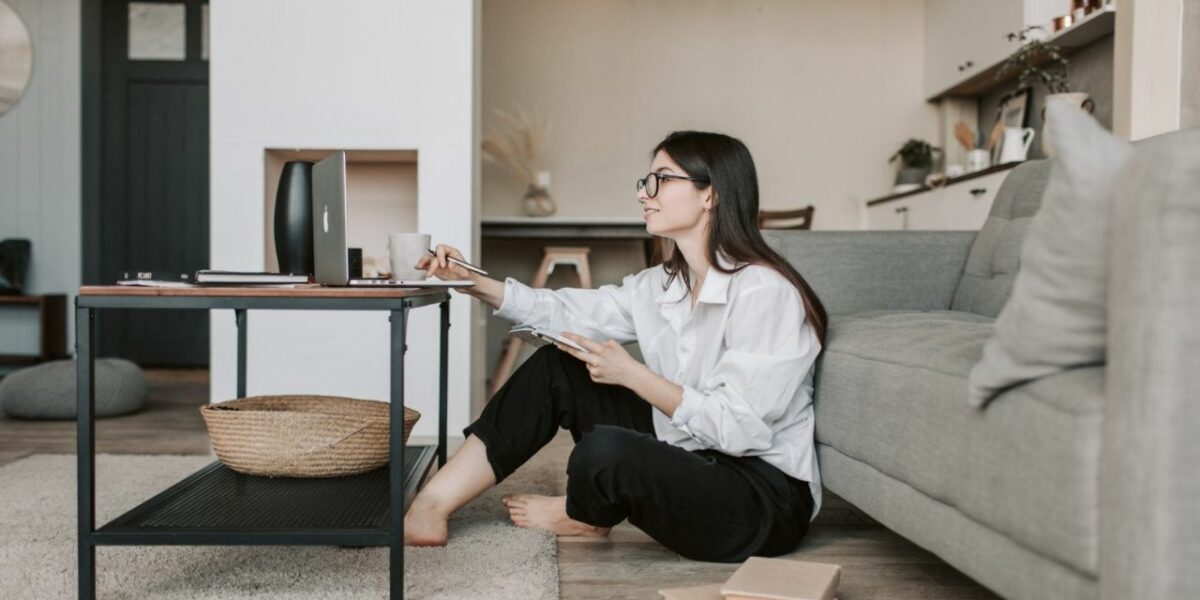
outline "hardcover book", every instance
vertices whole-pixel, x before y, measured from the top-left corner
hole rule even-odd
[[[756,557],[750,557],[720,589],[727,600],[833,600],[840,577],[840,566],[834,564]]]

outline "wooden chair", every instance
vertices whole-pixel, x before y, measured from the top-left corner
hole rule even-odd
[[[557,265],[574,265],[580,288],[592,288],[588,257],[589,247],[564,247],[546,246],[544,250],[543,259],[531,283],[531,287],[543,288]],[[523,346],[523,340],[513,337],[508,339],[491,375],[488,396],[489,400],[506,382]]]
[[[815,207],[810,205],[800,209],[774,211],[760,210],[758,218],[758,225],[760,229],[784,229],[811,230]],[[799,219],[799,222],[787,223],[782,221],[793,221]]]

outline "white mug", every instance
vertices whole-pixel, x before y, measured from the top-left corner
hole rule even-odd
[[[422,280],[426,278],[426,271],[416,266],[422,257],[428,255],[431,239],[430,234],[414,233],[389,233],[388,238],[388,248],[391,270],[391,280]]]
[[[1000,157],[1000,162],[1005,163],[1025,160],[1035,135],[1035,130],[1031,128],[1004,127]]]
[[[972,149],[966,153],[966,168],[967,172],[975,172],[986,168],[990,166],[990,160],[989,151],[985,149]]]

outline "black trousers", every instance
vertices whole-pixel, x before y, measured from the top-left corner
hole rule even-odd
[[[464,429],[464,436],[473,434],[486,445],[488,459],[499,483],[512,473],[554,437],[559,428],[569,429],[576,444],[567,463],[567,516],[594,526],[611,527],[626,519],[668,548],[689,559],[718,562],[740,562],[751,556],[775,556],[792,551],[807,532],[813,504],[808,483],[790,477],[757,457],[733,457],[714,450],[687,451],[655,438],[651,405],[626,387],[593,382],[583,362],[551,345],[538,349],[490,400],[477,420]]]

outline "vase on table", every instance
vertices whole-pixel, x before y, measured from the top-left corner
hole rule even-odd
[[[523,198],[523,208],[527,215],[534,216],[552,216],[556,210],[556,206],[549,192],[550,175],[548,171],[538,171],[537,184],[530,184]]]
[[[314,274],[314,256],[312,226],[312,163],[307,161],[288,161],[283,167],[276,198],[274,218],[274,231],[276,252],[281,273],[291,273]]]

